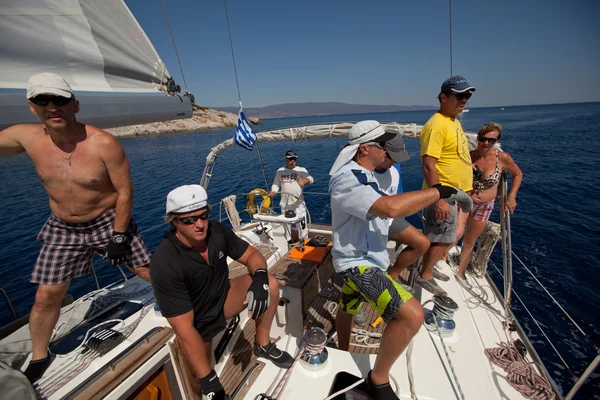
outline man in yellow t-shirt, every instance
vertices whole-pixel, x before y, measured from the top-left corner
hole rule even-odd
[[[468,192],[472,190],[472,168],[468,142],[457,115],[461,113],[475,89],[462,76],[453,76],[443,83],[438,97],[440,108],[423,127],[420,136],[421,155],[424,178],[423,188],[433,187],[440,184],[453,187]],[[449,277],[438,271],[434,270],[434,266],[442,259],[444,255],[462,234],[468,214],[458,210],[456,204],[450,204],[442,199],[425,209],[426,233],[432,244],[423,257],[421,273],[415,281],[425,289],[435,294],[442,295],[447,294],[437,283],[433,277],[448,281]]]

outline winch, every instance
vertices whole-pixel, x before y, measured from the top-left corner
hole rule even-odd
[[[456,327],[456,323],[453,319],[454,314],[458,308],[457,303],[448,296],[442,296],[434,295],[433,300],[434,306],[432,311],[425,309],[425,325],[428,330],[444,338],[448,338],[452,336],[452,334]]]
[[[307,330],[304,336],[304,347],[301,355],[299,359],[301,365],[305,368],[311,371],[318,371],[324,368],[328,359],[328,352],[325,346],[327,339],[326,333],[320,328],[312,328]]]

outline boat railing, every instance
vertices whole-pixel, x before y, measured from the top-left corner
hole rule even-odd
[[[531,270],[517,255],[512,249],[510,213],[506,206],[508,195],[508,177],[506,171],[503,170],[499,184],[500,210],[500,219],[502,243],[503,274],[500,269],[490,258],[489,262],[498,273],[503,276],[504,290],[503,296],[504,300],[505,317],[509,321],[516,321],[511,307],[512,295],[514,295],[549,344],[552,348],[568,371],[573,371],[558,350],[556,346],[548,336],[545,331],[513,287],[513,267],[512,260],[513,256],[516,258],[525,271],[527,271],[540,288],[545,292],[552,301],[582,335],[587,342],[591,344],[597,353],[596,357],[592,360],[583,373],[578,377],[574,374],[575,381],[573,386],[564,398],[566,400],[572,399],[600,363],[600,348],[585,332],[581,327],[548,290]],[[560,394],[557,387],[553,384],[556,392]],[[548,377],[549,373],[541,363]]]

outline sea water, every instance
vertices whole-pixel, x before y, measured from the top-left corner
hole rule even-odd
[[[578,104],[482,108],[472,108],[462,121],[464,129],[476,132],[482,124],[495,120],[503,125],[502,146],[514,159],[524,173],[524,179],[517,198],[518,207],[511,219],[513,251],[565,309],[588,336],[587,341],[535,282],[518,260],[514,259],[514,287],[525,306],[513,295],[514,311],[556,382],[566,391],[597,353],[589,342],[600,344],[600,255],[600,218],[598,194],[600,162],[600,103]],[[135,193],[133,214],[151,252],[156,248],[168,227],[162,223],[167,192],[180,185],[199,183],[210,148],[233,136],[234,128],[223,130],[126,138],[119,139],[129,158]],[[0,285],[8,294],[19,316],[28,313],[33,301],[36,286],[28,281],[40,247],[35,237],[49,214],[48,199],[27,154],[0,158],[0,195],[2,207],[0,218]],[[210,203],[216,203],[229,194],[238,194],[238,208],[243,208],[244,194],[256,187],[270,186],[276,169],[284,165],[284,152],[290,148],[299,152],[298,165],[306,167],[315,179],[315,183],[306,187],[305,196],[313,223],[330,221],[330,207],[327,195],[328,171],[345,141],[338,138],[320,141],[260,143],[265,175],[258,162],[256,154],[236,147],[225,151],[219,155],[208,190]],[[409,112],[271,119],[255,130],[267,130],[285,126],[375,119],[384,122],[425,123],[433,111]],[[402,164],[402,178],[405,191],[420,189],[422,181],[418,140],[405,140],[411,160]],[[95,262],[99,283],[103,286],[120,278],[120,273],[99,259]],[[96,287],[91,274],[72,281],[70,292],[77,297]],[[579,398],[590,398],[600,392],[600,379],[598,371]],[[0,325],[12,321],[8,308],[0,305]],[[502,271],[502,261],[497,247],[491,260]],[[502,288],[502,278],[491,265],[490,272],[498,286]],[[563,358],[566,366],[549,344],[537,325],[541,327]],[[419,220],[412,216],[409,221],[420,228]],[[219,219],[219,208],[215,207],[212,218]],[[497,208],[492,215],[492,220],[499,221]]]

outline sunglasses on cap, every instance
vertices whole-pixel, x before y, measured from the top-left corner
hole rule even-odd
[[[449,96],[451,95],[455,96],[457,99],[458,100],[464,100],[464,99],[468,100],[472,97],[472,93],[470,92],[457,93],[453,92],[448,92],[445,94]]]
[[[32,103],[41,106],[48,106],[50,102],[57,106],[63,106],[67,104],[73,100],[73,97],[66,98],[62,96],[48,95],[39,95],[29,99]]]
[[[182,224],[187,225],[192,225],[196,223],[199,219],[203,221],[209,220],[208,219],[210,215],[210,211],[206,211],[206,212],[200,215],[195,216],[181,217],[177,217],[177,218]]]
[[[478,141],[482,143],[489,142],[491,144],[493,144],[497,142],[498,140],[497,138],[483,137],[478,137]]]
[[[381,149],[385,149],[386,147],[386,141],[377,141],[373,142],[368,142],[364,144],[368,146],[373,146],[377,147]]]

